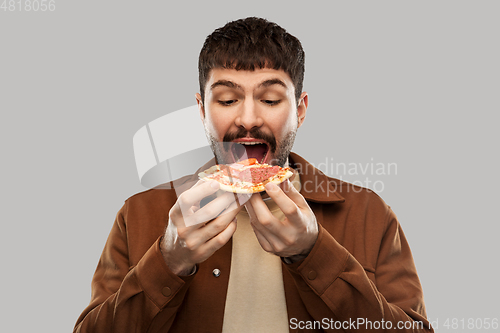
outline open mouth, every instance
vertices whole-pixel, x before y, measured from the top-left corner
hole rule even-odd
[[[238,162],[247,159],[251,158],[255,158],[258,162],[262,164],[266,162],[268,156],[269,150],[269,146],[266,142],[254,141],[240,141],[238,142],[232,142],[230,149],[234,158],[234,162]]]

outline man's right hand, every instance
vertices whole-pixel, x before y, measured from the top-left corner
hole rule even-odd
[[[191,188],[181,194],[169,213],[169,221],[161,245],[161,251],[167,265],[175,275],[188,275],[192,273],[196,264],[204,261],[229,241],[236,229],[236,221],[235,217],[242,208],[237,204],[233,193],[227,192],[200,208],[200,201],[204,198],[213,194],[219,190],[219,183],[215,181],[208,182],[200,181]]]

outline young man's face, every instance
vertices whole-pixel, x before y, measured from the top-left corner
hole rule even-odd
[[[284,166],[292,147],[297,128],[301,126],[304,120],[308,103],[307,93],[302,93],[297,107],[294,86],[288,74],[282,70],[266,69],[258,69],[250,71],[217,68],[210,71],[210,75],[205,87],[205,102],[201,101],[201,94],[196,94],[202,120],[204,124],[206,133],[219,164],[233,163],[248,158],[256,158],[258,162]]]

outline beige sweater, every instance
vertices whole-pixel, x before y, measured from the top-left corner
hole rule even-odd
[[[255,332],[264,333],[268,332],[279,333],[289,332],[288,318],[283,284],[281,259],[277,256],[267,252],[262,249],[249,222],[249,216],[246,210],[242,210],[237,216],[237,229],[233,237],[233,244],[230,274],[224,316],[223,333],[237,333]],[[284,215],[275,202],[269,198],[265,203],[276,218],[283,220]],[[296,176],[293,183],[296,188],[300,188],[300,182]]]

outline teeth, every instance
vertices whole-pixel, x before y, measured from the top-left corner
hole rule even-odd
[[[263,144],[265,143],[259,142],[237,142],[238,144],[247,145],[252,145]]]

